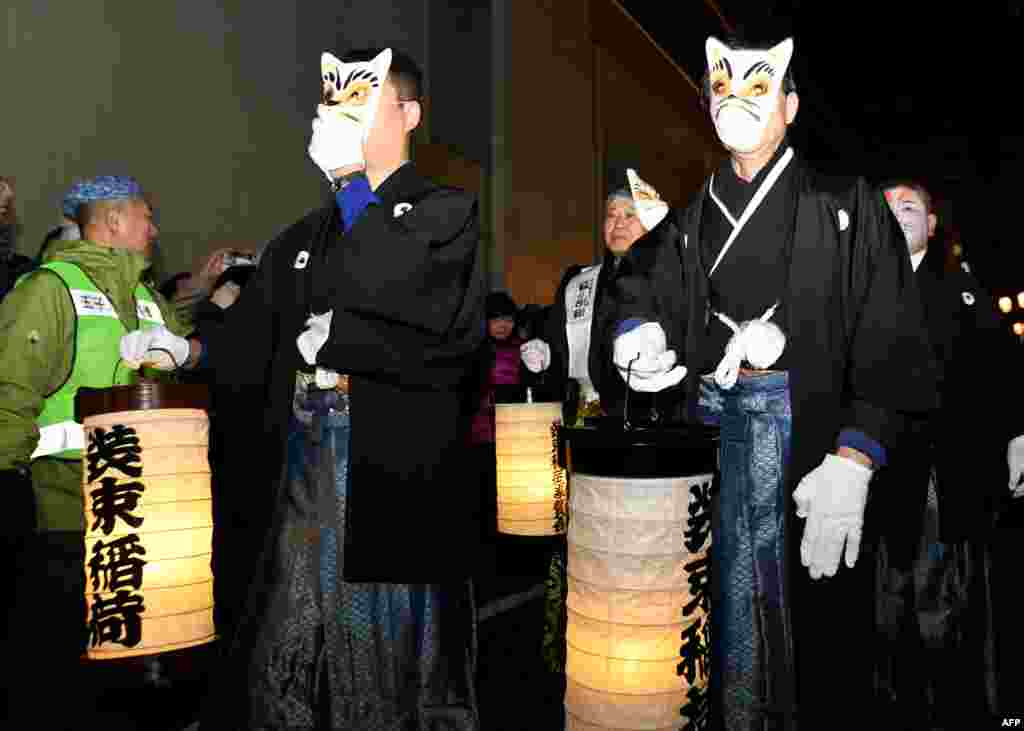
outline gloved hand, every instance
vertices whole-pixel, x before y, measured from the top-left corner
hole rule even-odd
[[[675,385],[685,377],[687,370],[683,365],[676,366],[677,356],[674,350],[666,350],[667,344],[666,336],[660,324],[656,322],[647,322],[617,337],[614,342],[614,360],[621,377],[626,380],[632,390],[644,392],[656,392]]]
[[[384,49],[372,61],[344,63],[330,53],[324,52],[321,57],[321,103],[317,108],[317,115],[312,124],[313,134],[308,150],[310,158],[324,173],[328,181],[332,181],[332,171],[351,166],[365,166],[364,146],[374,123],[384,82],[390,68],[392,57],[391,49]]]
[[[873,473],[870,469],[850,459],[829,453],[820,465],[807,474],[800,482],[793,496],[797,506],[797,517],[806,518],[801,545],[801,562],[809,571],[812,579],[835,576],[845,546],[846,565],[851,568],[855,565],[859,551],[869,483]]]
[[[120,341],[120,357],[130,369],[137,369],[145,364],[161,370],[172,370],[182,367],[189,360],[190,346],[188,339],[177,336],[163,325],[132,331],[123,336]]]
[[[7,499],[3,534],[4,538],[23,538],[34,533],[36,529],[36,504],[30,472],[27,468],[14,468],[0,471],[0,481]]]
[[[331,116],[318,116],[312,120],[312,136],[308,149],[308,153],[313,162],[322,170],[329,181],[333,180],[332,171],[349,166],[365,165],[365,157],[363,147],[364,136],[361,128],[356,123],[344,118]]]
[[[319,351],[328,338],[330,332],[333,310],[322,314],[310,316],[305,323],[307,327],[297,338],[296,342],[299,350],[308,365],[316,365],[316,359]]]
[[[521,360],[532,373],[538,373],[546,369],[550,366],[551,356],[550,346],[544,341],[538,338],[534,338],[522,344],[520,348]]]
[[[1024,484],[1020,484],[1024,473],[1024,434],[1011,440],[1008,445],[1007,454],[1009,473],[1009,488],[1015,498],[1024,497]]]
[[[637,215],[646,231],[650,231],[658,225],[667,214],[669,209],[667,204],[661,200],[659,195],[654,188],[639,178],[635,171],[630,168],[626,172]]]

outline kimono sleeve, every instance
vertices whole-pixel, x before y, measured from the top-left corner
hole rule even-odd
[[[452,189],[440,189],[423,198],[404,215],[396,217],[383,206],[371,206],[350,232],[337,265],[332,263],[331,272],[335,279],[331,333],[316,357],[319,364],[338,371],[431,388],[448,388],[461,380],[471,365],[471,358],[484,339],[485,275],[479,249],[479,215],[475,196]]]
[[[930,346],[921,298],[914,277],[903,233],[880,195],[862,180],[857,182],[850,211],[840,211],[840,220],[847,220],[848,249],[841,273],[845,290],[843,319],[846,330],[847,346],[845,413],[842,426],[860,431],[883,445],[892,442],[902,431],[903,418],[912,414],[921,415],[936,408],[938,399],[934,354]]]
[[[211,370],[215,383],[222,386],[266,386],[269,365],[273,357],[280,317],[275,308],[274,285],[274,270],[280,258],[280,239],[269,243],[260,259],[258,269],[249,280],[236,302],[228,308],[219,322],[212,320],[206,322],[200,334],[205,353],[202,363]]]
[[[613,342],[622,324],[630,320],[659,322],[665,331],[669,348],[682,355],[685,344],[685,324],[687,320],[684,265],[685,245],[685,213],[673,208],[658,226],[636,241],[619,265],[619,273],[612,281],[608,294],[613,303],[606,321],[600,344],[605,357],[610,358],[614,350]]]

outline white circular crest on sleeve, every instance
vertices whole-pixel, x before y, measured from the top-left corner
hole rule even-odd
[[[966,305],[971,306],[975,303],[976,300],[974,294],[968,291],[962,291],[962,297],[963,301]]]
[[[412,204],[407,202],[397,203],[394,208],[393,213],[396,218],[401,216],[412,208]]]
[[[850,222],[848,213],[843,209],[839,209],[837,214],[838,220],[839,230],[844,231],[848,228]]]

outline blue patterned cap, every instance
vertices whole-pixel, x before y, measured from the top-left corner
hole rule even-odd
[[[63,198],[62,207],[64,215],[69,218],[75,218],[79,207],[83,204],[104,200],[118,200],[140,198],[144,195],[141,185],[133,178],[129,176],[99,176],[77,182],[70,188]]]

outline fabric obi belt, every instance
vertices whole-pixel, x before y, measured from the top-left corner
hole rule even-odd
[[[307,426],[311,425],[317,404],[339,411],[347,411],[350,380],[348,375],[318,366],[313,370],[296,370],[292,409],[294,417]]]

